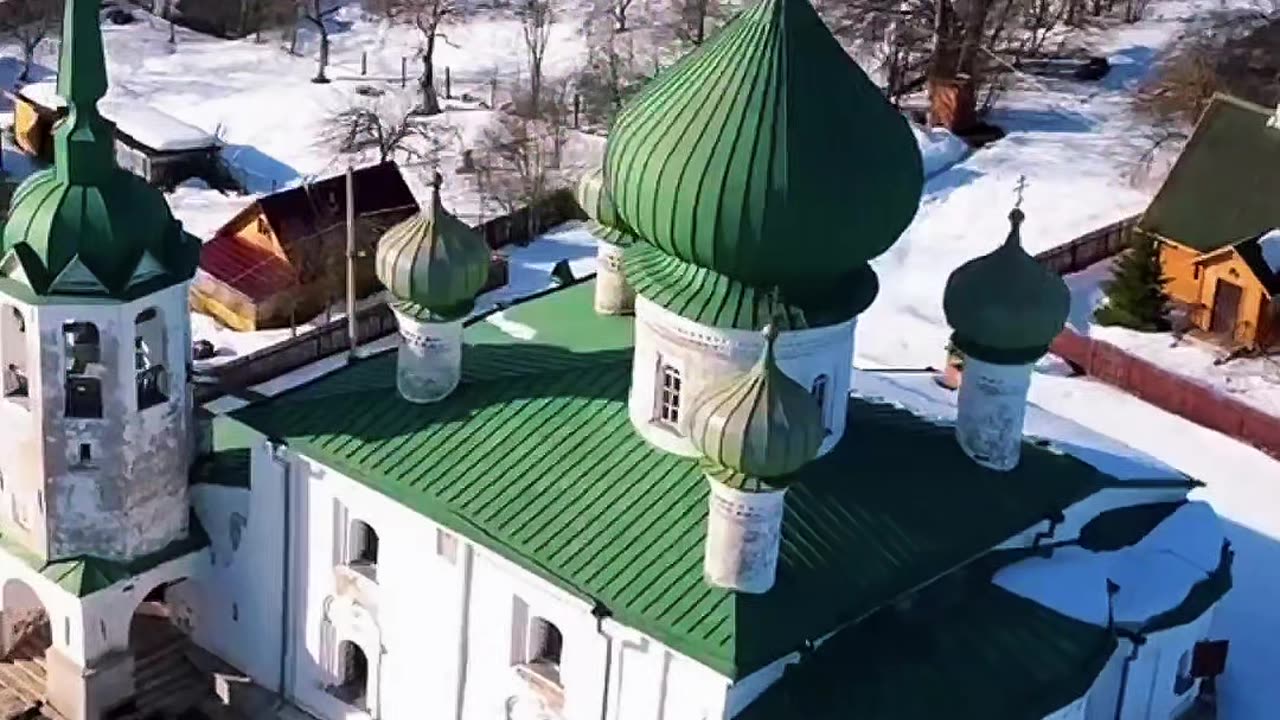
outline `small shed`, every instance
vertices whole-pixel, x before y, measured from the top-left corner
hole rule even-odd
[[[1167,179],[1138,224],[1137,230],[1159,243],[1161,262],[1170,298],[1188,308],[1192,325],[1226,345],[1267,348],[1280,343],[1280,319],[1277,315],[1277,268],[1267,260],[1273,256],[1271,231],[1280,225],[1280,109],[1274,110],[1220,94],[1211,101]]]
[[[123,168],[135,173],[157,187],[170,188],[192,177],[210,178],[214,177],[220,144],[214,136],[145,104],[141,99],[116,91],[110,93],[98,104],[103,117],[115,124],[117,162]],[[52,160],[52,127],[66,112],[65,102],[57,93],[55,81],[28,84],[20,89],[15,98],[14,127],[17,144],[28,153],[48,160]]]

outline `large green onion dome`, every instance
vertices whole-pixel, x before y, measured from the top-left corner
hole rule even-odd
[[[107,82],[97,0],[69,0],[63,25],[57,92],[67,101],[68,115],[54,130],[54,166],[31,175],[16,189],[3,235],[4,273],[21,278],[39,295],[85,295],[130,299],[191,278],[199,261],[200,241],[183,232],[160,191],[115,164],[114,125],[100,115],[95,104],[106,94]]]
[[[807,390],[777,367],[774,348],[777,334],[774,324],[765,327],[766,345],[759,360],[748,372],[702,393],[692,403],[688,417],[688,435],[692,444],[703,456],[704,471],[711,477],[732,487],[749,491],[769,491],[785,487],[797,471],[816,457],[825,435],[819,404]]]
[[[589,219],[588,231],[599,240],[615,245],[624,247],[633,243],[634,237],[627,232],[604,185],[603,172],[601,168],[597,168],[583,175],[576,188],[575,198]]]
[[[1005,243],[991,253],[969,261],[951,274],[944,292],[944,313],[954,332],[954,342],[963,353],[995,364],[1021,364],[1033,361],[1043,355],[1064,326],[1070,307],[1070,293],[1061,277],[1043,266],[1021,247],[1020,228],[1026,216],[1016,207],[1009,216],[1011,227]]]
[[[425,320],[451,321],[463,317],[473,309],[475,298],[487,282],[490,263],[490,250],[480,234],[444,209],[440,197],[441,176],[437,174],[434,180],[431,205],[426,209],[392,227],[380,239],[375,258],[375,267],[378,278],[401,304],[402,309],[416,313]]]
[[[625,226],[661,252],[734,281],[760,288],[780,287],[784,298],[827,290],[839,284],[894,243],[916,214],[923,184],[922,158],[908,123],[844,51],[807,0],[761,0],[730,23],[718,35],[654,81],[619,114],[607,144],[604,177]]]

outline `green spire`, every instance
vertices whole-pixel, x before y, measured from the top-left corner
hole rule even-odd
[[[621,112],[607,142],[605,181],[622,220],[637,237],[685,263],[760,289],[780,287],[788,299],[834,289],[895,242],[917,212],[923,182],[922,159],[909,124],[843,49],[807,0],[760,0],[675,67],[659,76]]]
[[[444,209],[440,198],[441,176],[437,173],[434,178],[431,204],[427,211],[418,213],[388,230],[379,241],[375,259],[377,276],[405,310],[417,313],[423,319],[453,320],[466,315],[474,305],[474,299],[487,282],[490,262],[489,247],[478,233]]]
[[[689,415],[689,438],[695,448],[704,456],[703,467],[708,475],[729,486],[748,491],[765,491],[783,488],[797,471],[816,457],[826,432],[817,400],[808,391],[779,368],[775,359],[776,325],[765,326],[765,346],[757,363],[746,373],[718,386],[714,386],[693,401]]]
[[[1016,365],[1032,361],[1043,355],[1065,324],[1070,309],[1070,294],[1062,278],[1039,263],[1021,247],[1020,229],[1026,215],[1016,206],[1009,216],[1010,229],[1004,243],[991,253],[969,261],[951,274],[944,292],[944,312],[954,332],[955,345],[964,353],[990,363]]]
[[[42,296],[90,296],[129,300],[191,279],[199,260],[200,241],[184,232],[173,216],[162,193],[132,173],[117,167],[114,158],[114,126],[99,114],[96,104],[106,94],[107,82],[98,0],[66,0],[57,89],[68,105],[68,114],[54,130],[54,167],[31,174],[15,191],[3,234],[3,257],[0,272]]]
[[[93,184],[105,180],[114,166],[113,126],[99,114],[96,103],[105,96],[108,84],[100,25],[100,0],[66,0],[57,86],[59,94],[68,105],[68,116],[54,132],[55,166],[59,180],[71,183]]]

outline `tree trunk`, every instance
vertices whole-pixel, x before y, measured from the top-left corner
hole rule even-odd
[[[329,81],[325,73],[328,61],[329,49],[329,41],[327,30],[324,25],[323,20],[315,23],[320,31],[320,43],[317,76],[311,81],[314,83],[328,83]]]
[[[30,71],[34,61],[34,47],[23,46],[23,67],[21,72],[17,79],[20,82],[27,82],[30,78]]]
[[[427,34],[425,47],[422,56],[423,67],[420,82],[420,88],[422,96],[421,112],[427,116],[442,113],[434,82],[434,63],[433,59],[436,40],[434,29]]]

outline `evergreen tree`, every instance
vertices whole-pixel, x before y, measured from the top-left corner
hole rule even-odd
[[[1113,267],[1111,279],[1102,285],[1107,297],[1107,303],[1095,311],[1094,320],[1102,325],[1116,325],[1147,332],[1169,330],[1168,305],[1169,299],[1163,288],[1167,279],[1162,273],[1159,248],[1155,241],[1139,233],[1135,233],[1129,250],[1120,257]]]

